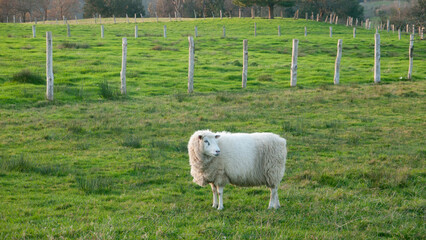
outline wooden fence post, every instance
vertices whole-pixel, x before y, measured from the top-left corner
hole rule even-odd
[[[164,25],[163,29],[163,33],[165,40],[167,37],[167,29],[166,25]]]
[[[374,81],[375,83],[379,83],[380,81],[380,34],[376,33],[375,36],[375,51],[374,55],[375,59],[374,64]]]
[[[339,84],[340,76],[340,63],[342,55],[342,39],[340,39],[338,40],[337,49],[337,54],[335,64],[334,82],[335,85]]]
[[[291,87],[295,87],[297,82],[297,66],[298,48],[298,39],[293,39],[292,59],[291,66],[291,78],[290,85]]]
[[[330,25],[329,30],[329,34],[331,38],[332,36],[332,27]]]
[[[105,26],[101,25],[101,38],[104,38],[104,27]]]
[[[47,86],[46,93],[46,97],[49,101],[53,100],[54,81],[53,68],[53,62],[52,43],[52,32],[46,32],[46,75],[47,79],[46,86]]]
[[[134,17],[134,22],[136,25],[137,21],[137,14],[135,12]]]
[[[71,25],[67,24],[67,37],[71,37],[70,26]]]
[[[135,38],[138,38],[138,25],[135,25]]]
[[[308,12],[305,12],[305,20],[308,20]]]
[[[220,10],[220,18],[221,20],[223,16],[222,15],[222,10]]]
[[[128,13],[127,15],[126,13],[126,18],[128,24],[129,22]]]
[[[114,24],[116,24],[116,18],[114,14],[113,17]]]
[[[198,30],[196,25],[195,28],[195,37],[198,37]]]
[[[193,91],[193,85],[194,67],[194,41],[192,37],[193,36],[188,36],[189,46],[189,57],[188,76],[188,93],[192,93]]]
[[[36,38],[36,26],[34,25],[32,25],[32,28],[33,38]]]
[[[281,28],[279,24],[278,27],[278,36],[281,36]]]
[[[16,15],[13,15],[13,23],[16,23]]]
[[[390,30],[390,21],[388,18],[387,23],[387,32],[391,31]]]
[[[239,9],[239,18],[243,17],[242,16],[242,11],[240,7]]]
[[[247,83],[247,79],[248,61],[248,41],[249,40],[245,39],[243,41],[243,64],[242,81],[242,88],[246,88]]]
[[[356,38],[356,27],[354,27],[353,30],[353,38]]]
[[[304,30],[304,35],[306,38],[307,34],[307,27],[305,25]]]
[[[126,75],[127,49],[127,38],[122,38],[122,69],[120,73],[121,85],[121,94],[123,95],[127,94],[126,83]]]
[[[254,26],[254,35],[256,38],[257,34],[257,25],[255,21]]]
[[[226,29],[224,25],[223,27],[223,38],[227,37],[226,36]]]
[[[409,53],[409,62],[408,77],[406,78],[411,79],[412,79],[413,62],[413,58],[414,44],[414,34],[412,34],[411,36],[410,34],[410,38]]]
[[[402,29],[398,28],[398,38],[400,41],[401,37],[401,30]]]

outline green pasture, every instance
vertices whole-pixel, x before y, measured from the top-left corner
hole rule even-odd
[[[425,131],[426,52],[425,43],[416,36],[415,42],[413,79],[407,81],[409,35],[403,34],[400,41],[396,33],[381,31],[381,58],[382,80],[381,84],[373,84],[374,30],[357,29],[357,38],[353,39],[351,27],[333,25],[333,37],[329,38],[329,24],[289,19],[215,19],[171,22],[167,20],[138,22],[139,38],[134,39],[134,23],[112,23],[112,19],[105,19],[105,39],[100,38],[100,25],[87,20],[71,25],[71,38],[66,37],[66,25],[53,23],[37,23],[37,37],[32,39],[31,24],[0,24],[0,239],[422,239],[426,236],[425,215],[426,208]],[[269,190],[265,187],[242,188],[229,185],[224,189],[224,211],[212,209],[212,196],[210,187],[201,188],[192,182],[187,151],[187,140],[198,129],[238,132],[273,132],[287,139],[288,147],[287,169],[279,190],[281,209],[268,211]],[[45,101],[45,31],[53,31],[53,56],[55,80],[54,101]],[[188,35],[194,35],[194,26],[198,27],[199,36],[195,40],[195,57],[194,94],[187,94]],[[122,37],[128,37],[127,96],[119,96]],[[298,87],[289,88],[292,41],[299,38]],[[249,61],[247,89],[241,89],[242,51],[243,38],[249,41]],[[343,39],[343,52],[340,85],[333,85],[334,64],[338,39]],[[167,39],[163,39],[163,25],[167,25]],[[226,38],[222,37],[222,26],[226,26]],[[304,26],[308,27],[308,36],[304,37]],[[252,31],[257,22],[257,37]],[[276,36],[280,24],[282,36]]]

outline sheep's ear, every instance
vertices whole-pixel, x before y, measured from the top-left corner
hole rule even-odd
[[[202,140],[204,138],[202,137],[204,136],[200,135],[198,136],[199,140]]]
[[[220,137],[220,135],[215,135],[215,137],[216,139]]]

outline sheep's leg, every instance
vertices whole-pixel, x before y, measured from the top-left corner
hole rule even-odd
[[[273,208],[278,209],[280,206],[279,202],[277,189],[279,188],[275,187],[274,188],[270,188],[271,192],[269,205],[268,209],[272,209]]]
[[[223,208],[223,187],[219,186],[217,186],[218,190],[219,200],[218,210],[222,210]]]
[[[212,207],[214,208],[218,208],[217,195],[217,190],[216,186],[212,183],[210,183],[212,189],[213,195],[213,203]]]

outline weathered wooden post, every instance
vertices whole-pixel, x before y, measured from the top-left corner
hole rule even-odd
[[[46,91],[46,97],[49,101],[53,100],[54,81],[53,68],[52,39],[52,32],[46,32],[46,75],[47,79],[46,86],[47,86]]]
[[[409,29],[409,25],[407,23],[406,25],[406,33],[408,33]]]
[[[414,36],[415,32],[415,25],[413,23],[412,28],[412,33]]]
[[[423,36],[424,32],[424,27],[422,27],[421,30],[420,37],[422,41],[424,38],[424,34]]]
[[[135,12],[134,17],[134,22],[136,25],[137,21],[137,14]]]
[[[195,28],[195,37],[198,37],[198,29],[196,25]]]
[[[281,36],[281,28],[279,24],[278,27],[278,36]]]
[[[193,91],[193,85],[194,67],[194,41],[192,37],[193,36],[188,36],[189,46],[189,57],[188,76],[188,93],[192,93]]]
[[[223,27],[223,38],[227,37],[226,36],[226,29],[224,25]]]
[[[375,36],[375,51],[374,55],[375,59],[374,64],[374,81],[375,83],[379,83],[380,81],[380,34],[376,33]]]
[[[129,22],[128,14],[126,12],[126,18],[128,24]]]
[[[138,38],[138,25],[135,25],[135,38]]]
[[[337,54],[335,64],[334,82],[335,85],[339,84],[340,76],[340,65],[342,54],[342,39],[340,39],[338,40],[337,49]]]
[[[36,38],[36,26],[34,25],[32,25],[32,28],[33,38]]]
[[[71,25],[67,24],[67,37],[71,37],[70,26]]]
[[[101,38],[104,38],[104,27],[105,26],[101,25]]]
[[[390,21],[391,20],[387,19],[387,32],[391,31],[390,30]]]
[[[336,16],[335,21],[335,25],[339,24],[338,23],[338,16]]]
[[[291,66],[291,76],[290,85],[291,87],[295,87],[297,82],[297,66],[298,48],[298,39],[293,39],[292,59]]]
[[[402,29],[398,28],[398,38],[400,41],[401,37],[401,30]]]
[[[167,29],[166,25],[164,25],[163,29],[163,33],[165,40],[167,37]]]
[[[122,38],[122,68],[120,73],[121,85],[121,94],[124,95],[127,93],[126,84],[126,71],[127,53],[127,38]]]
[[[16,23],[16,15],[13,15],[13,23]]]
[[[253,6],[251,8],[251,18],[254,19],[255,17],[255,10]]]
[[[243,17],[242,16],[242,11],[240,7],[239,9],[239,18]]]
[[[356,27],[354,27],[353,30],[353,38],[356,38]]]
[[[307,27],[305,25],[304,30],[304,35],[306,38],[307,34]]]
[[[114,14],[113,17],[114,24],[116,24],[116,18]]]
[[[246,88],[247,83],[247,79],[248,63],[248,41],[249,40],[245,39],[243,41],[243,64],[242,81],[242,88]]]
[[[409,54],[409,65],[408,74],[407,78],[410,79],[412,79],[413,62],[413,58],[414,44],[414,34],[410,35]]]
[[[257,34],[257,25],[255,21],[254,26],[254,35],[256,38]]]
[[[308,12],[305,12],[305,20],[308,20]]]
[[[222,10],[220,10],[220,19],[224,18],[223,17],[222,14]]]
[[[329,34],[331,38],[332,36],[332,27],[330,25],[329,30]]]
[[[317,13],[316,20],[318,23],[319,21],[319,13]]]

